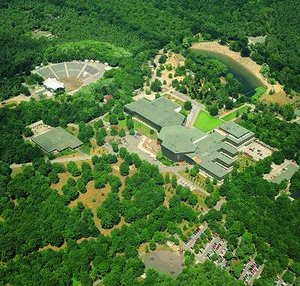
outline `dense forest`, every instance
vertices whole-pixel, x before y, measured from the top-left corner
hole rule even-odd
[[[296,0],[283,1],[275,0],[250,1],[230,0],[223,1],[163,0],[84,1],[54,0],[0,1],[0,101],[22,93],[29,96],[25,82],[36,79],[29,74],[37,64],[89,58],[119,67],[108,71],[99,81],[81,89],[73,95],[57,94],[51,99],[32,100],[10,107],[0,107],[0,285],[91,285],[97,280],[106,285],[226,285],[239,286],[244,284],[237,280],[244,264],[253,255],[257,263],[265,266],[261,278],[254,282],[254,286],[272,286],[281,273],[288,268],[298,286],[300,271],[299,216],[300,200],[291,201],[283,192],[288,183],[274,184],[263,179],[263,175],[270,172],[272,162],[280,164],[285,158],[300,163],[300,125],[290,122],[294,116],[293,108],[288,105],[284,107],[256,104],[255,112],[243,114],[238,123],[255,133],[257,138],[277,149],[273,155],[242,170],[236,166],[220,188],[208,180],[211,192],[204,202],[210,209],[206,214],[199,212],[197,196],[188,189],[177,184],[176,176],[162,175],[157,166],[149,164],[112,141],[112,154],[93,156],[90,162],[61,164],[50,164],[53,155],[45,154],[25,138],[32,135],[26,126],[39,120],[53,127],[60,126],[66,128],[70,122],[78,125],[78,138],[88,146],[92,137],[98,146],[106,145],[107,137],[125,137],[125,130],[113,127],[108,132],[103,126],[104,116],[110,125],[117,126],[120,120],[124,121],[129,134],[135,135],[133,119],[124,115],[124,105],[130,102],[135,91],[141,88],[151,72],[147,64],[160,48],[167,47],[186,56],[185,67],[174,71],[179,75],[187,75],[183,82],[174,82],[174,87],[204,102],[214,116],[222,108],[229,110],[249,100],[242,95],[240,83],[230,75],[223,64],[197,53],[187,52],[185,43],[192,39],[219,40],[235,51],[245,51],[248,36],[267,35],[266,42],[251,47],[251,57],[259,63],[268,63],[272,76],[284,84],[287,91],[299,91],[300,81],[299,5]],[[194,228],[206,220],[213,231],[228,241],[229,249],[226,255],[229,262],[230,274],[209,261],[197,266],[186,258],[183,272],[175,279],[146,269],[138,252],[141,245],[148,244],[147,252],[169,241],[178,244],[178,237],[187,239],[179,226],[184,223]],[[91,184],[98,192],[107,191],[102,203],[93,211],[78,200]],[[299,170],[291,179],[290,190],[293,194],[300,190]],[[10,166],[14,163],[33,163],[13,173]],[[219,212],[214,208],[221,196],[226,200]],[[51,38],[38,37],[36,31],[50,31]],[[67,173],[68,178],[59,190],[55,187]],[[198,84],[204,77],[206,81],[200,91]],[[106,102],[103,97],[111,93],[112,99]],[[186,74],[186,69],[193,74],[193,78]],[[90,122],[101,116],[101,121]]]
[[[298,37],[299,25],[297,1],[293,0],[287,2],[277,1],[262,1],[258,2],[230,0],[221,3],[214,1],[173,1],[167,0],[159,1],[153,0],[145,2],[133,0],[101,2],[89,1],[82,2],[62,1],[20,1],[16,0],[11,2],[1,1],[0,6],[0,37],[3,44],[0,48],[2,57],[0,65],[1,85],[0,96],[3,100],[21,92],[26,93],[21,83],[25,74],[43,61],[43,55],[47,47],[66,42],[84,40],[95,40],[109,43],[122,47],[135,54],[144,53],[148,50],[158,49],[171,42],[179,47],[185,37],[190,37],[194,34],[201,33],[205,39],[222,39],[223,43],[228,43],[232,49],[239,51],[243,50],[247,44],[246,36],[267,35],[266,44],[258,44],[252,47],[252,57],[259,63],[268,63],[274,76],[289,89],[299,90],[300,82],[299,59],[298,55],[299,45]],[[32,32],[37,29],[49,31],[54,35],[51,39],[33,37]]]
[[[233,285],[242,285],[231,276],[210,263],[195,267],[191,265],[175,281],[166,276],[161,276],[152,270],[148,271],[147,278],[139,282],[137,278],[144,273],[144,266],[138,254],[138,248],[142,243],[150,242],[151,251],[167,240],[177,241],[173,234],[180,231],[177,227],[183,220],[192,223],[198,221],[193,207],[197,202],[197,198],[189,190],[178,185],[173,179],[171,187],[170,178],[164,178],[159,172],[158,167],[142,161],[134,154],[130,154],[124,149],[120,149],[119,157],[111,154],[92,158],[92,165],[83,162],[79,169],[75,164],[69,163],[66,169],[62,164],[52,164],[36,159],[32,166],[28,166],[20,173],[12,178],[10,167],[2,161],[0,166],[1,176],[1,216],[0,233],[1,251],[0,282],[4,284],[21,285],[70,285],[75,281],[80,281],[81,285],[92,285],[92,281],[99,279],[106,285],[161,285],[161,283],[180,285],[205,281],[211,285],[218,285],[223,283]],[[95,225],[92,211],[80,202],[71,208],[70,203],[77,199],[79,195],[86,192],[85,185],[92,181],[99,191],[107,187],[108,193],[103,203],[97,210],[97,215],[101,220],[102,229],[111,229],[111,236],[103,236]],[[130,165],[133,171],[127,178],[124,186],[116,175],[112,175],[113,165],[119,161]],[[49,186],[58,182],[58,175],[67,172],[73,175],[64,183],[61,192]],[[174,190],[168,207],[164,206],[165,194],[164,189],[167,185]],[[120,228],[112,228],[118,224],[121,216],[125,218],[125,224]]]

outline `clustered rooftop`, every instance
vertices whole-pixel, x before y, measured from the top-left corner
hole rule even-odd
[[[126,111],[144,122],[154,128],[158,131],[158,141],[161,145],[161,149],[164,155],[174,161],[185,161],[192,164],[198,164],[201,170],[208,175],[221,181],[231,170],[238,153],[238,148],[251,141],[254,137],[254,133],[233,122],[228,122],[221,125],[219,129],[207,134],[195,128],[191,128],[183,126],[184,118],[178,111],[180,111],[180,106],[163,97],[150,102],[144,99],[131,103],[125,106]]]

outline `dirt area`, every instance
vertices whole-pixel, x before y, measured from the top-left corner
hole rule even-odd
[[[237,52],[232,51],[226,46],[221,45],[217,42],[216,41],[212,42],[205,42],[197,43],[193,44],[191,48],[197,50],[197,49],[206,51],[210,51],[226,55],[227,56],[236,61],[243,66],[252,73],[266,85],[268,89],[268,91],[273,90],[275,90],[276,95],[273,97],[277,96],[277,93],[281,93],[285,94],[284,90],[283,92],[283,87],[279,84],[272,85],[268,83],[266,79],[264,77],[260,72],[261,66],[259,65],[250,58],[248,57],[243,57]]]
[[[267,157],[272,155],[272,150],[256,141],[255,141],[247,145],[242,147],[241,150],[246,154],[251,157],[254,161],[258,161],[263,159]]]
[[[285,105],[290,103],[294,103],[298,100],[300,99],[300,96],[294,96],[292,99],[287,96],[286,95],[284,92],[281,92],[271,95],[268,93],[264,94],[260,99],[261,102],[269,104],[273,103],[274,104],[276,103],[280,105]]]
[[[166,188],[165,189],[165,199],[163,204],[165,207],[169,207],[169,202],[171,198],[173,195],[171,192],[171,191]]]
[[[59,81],[63,82],[65,87],[65,89],[68,93],[69,92],[76,90],[82,86],[83,82],[80,78],[72,77],[68,78],[60,78]]]
[[[17,166],[19,167],[13,167],[11,166],[12,171],[11,175],[14,179],[15,176],[23,171],[23,167],[21,166],[22,167]]]
[[[126,224],[126,223],[123,217],[121,217],[121,219],[119,223],[120,224],[115,225],[112,229],[103,229],[101,228],[100,230],[103,235],[110,235],[111,233],[114,229],[118,229],[122,227],[122,226]],[[100,221],[99,218],[98,220]],[[97,224],[96,226],[98,227]]]
[[[146,243],[143,243],[139,246],[138,251],[139,254],[141,255],[145,254],[145,252],[148,245],[149,247],[149,242],[144,242]]]
[[[94,186],[94,182],[92,179],[87,185],[87,192],[84,194],[80,194],[78,198],[70,203],[69,207],[73,208],[76,207],[79,202],[83,203],[83,205],[91,210],[93,214],[94,218],[94,222],[97,228],[101,231],[101,225],[100,221],[97,217],[97,209],[102,203],[110,192],[110,186],[106,184],[105,188],[100,189],[96,189]]]
[[[2,108],[8,105],[12,105],[16,104],[16,105],[22,102],[26,102],[30,101],[31,97],[30,96],[26,96],[22,94],[19,95],[11,98],[10,98],[1,102],[0,104],[0,108]]]
[[[173,277],[175,277],[182,272],[183,268],[183,261],[181,256],[174,252],[170,250],[156,250],[145,255],[143,259],[146,267],[146,269],[154,269],[159,272],[163,273],[168,274]]]
[[[71,202],[69,206],[72,207],[70,208],[76,207],[78,202],[83,202],[84,206],[90,208],[94,215],[96,214],[97,209],[102,203],[103,202],[110,191],[110,186],[106,184],[105,188],[100,189],[96,189],[94,186],[94,182],[93,180],[87,183],[87,192],[83,194],[80,193],[79,197],[75,200]]]
[[[40,37],[52,38],[54,37],[52,33],[48,31],[44,31],[37,29],[39,30],[36,30],[32,31],[32,34],[33,38],[42,38]]]
[[[56,184],[51,184],[50,188],[57,190],[59,194],[62,194],[62,188],[66,183],[69,178],[72,177],[70,173],[64,172],[66,173],[62,173],[58,174],[59,180],[60,181]]]
[[[55,251],[61,250],[62,249],[66,247],[67,245],[67,244],[65,241],[62,246],[59,247],[53,246],[50,244],[47,245],[39,249],[38,251],[42,251],[44,250],[51,249]]]
[[[175,78],[176,79],[180,81],[184,79],[184,76],[180,76],[174,77],[176,67],[183,66],[185,61],[184,57],[182,55],[174,53],[168,53],[168,58],[164,66],[171,65],[173,70],[169,71],[166,68],[163,72],[162,70],[161,76],[160,78],[162,82],[165,81],[166,81],[166,85],[163,85],[163,92],[170,93],[174,91],[174,89],[172,86],[172,82]],[[173,76],[170,80],[169,75],[170,74],[174,75]]]
[[[166,63],[166,65],[171,64],[173,68],[175,68],[179,66],[183,66],[185,61],[185,58],[180,54],[172,53],[172,52],[168,54],[168,59]]]
[[[161,149],[160,145],[158,144],[156,140],[150,139],[147,137],[146,137],[144,142],[143,144],[143,148],[144,148],[153,154],[156,155]]]
[[[101,146],[99,146],[96,144],[96,140],[95,139],[91,139],[91,144],[92,146],[90,150],[90,154],[91,156],[98,155],[98,156],[100,155],[107,154],[108,152],[108,151],[105,147]]]
[[[79,244],[84,241],[95,240],[97,239],[94,237],[83,237],[77,240],[76,241],[77,244]]]

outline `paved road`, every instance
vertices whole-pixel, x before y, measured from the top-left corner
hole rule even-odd
[[[49,161],[52,163],[64,163],[69,162],[84,161],[89,160],[93,157],[89,155],[82,154],[82,156],[71,157],[63,158],[57,158]],[[10,168],[19,168],[23,166],[33,165],[32,164],[32,162],[28,162],[30,163],[16,164],[14,163],[10,165]]]
[[[146,152],[138,147],[142,138],[138,138],[134,136],[128,135],[127,134],[125,138],[126,142],[123,147],[126,147],[129,152],[139,154],[140,158],[146,160],[152,164],[157,165],[162,172],[169,172],[177,174],[180,171],[184,170],[187,166],[166,166],[164,165],[156,159],[155,155]]]
[[[171,92],[171,95],[180,99],[184,101],[191,101],[192,103],[192,105],[204,110],[205,109],[205,105],[201,103],[194,99],[193,99],[189,96],[182,93],[178,91],[175,90]]]
[[[190,249],[190,248],[194,247],[195,244],[198,238],[200,237],[202,233],[204,233],[208,226],[207,222],[205,222],[200,226],[200,230],[196,232],[196,233],[188,243],[186,243],[186,247]]]
[[[178,183],[186,187],[189,187],[192,191],[197,190],[201,191],[204,195],[209,196],[210,194],[202,188],[186,178],[179,173],[177,173],[177,177],[179,178],[178,181]]]
[[[193,104],[192,109],[187,118],[185,126],[186,125],[188,127],[193,127],[195,121],[199,112],[201,109],[198,105],[194,105]]]

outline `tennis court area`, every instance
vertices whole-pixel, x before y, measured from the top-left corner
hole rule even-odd
[[[278,184],[285,180],[289,181],[294,174],[299,170],[299,166],[295,163],[289,160],[285,160],[281,165],[276,165],[273,163],[271,167],[272,167],[271,173],[264,175],[264,178],[274,183],[278,183]]]
[[[221,125],[224,121],[218,118],[214,117],[208,113],[204,111],[200,111],[195,121],[194,126],[195,127],[201,130],[201,131],[208,132],[216,128]]]
[[[32,141],[35,143],[42,149],[48,153],[50,153],[54,151],[58,151],[59,152],[64,150],[68,148],[74,149],[82,145],[83,143],[77,138],[72,135],[62,128],[61,127],[57,127],[40,135],[32,137]]]

